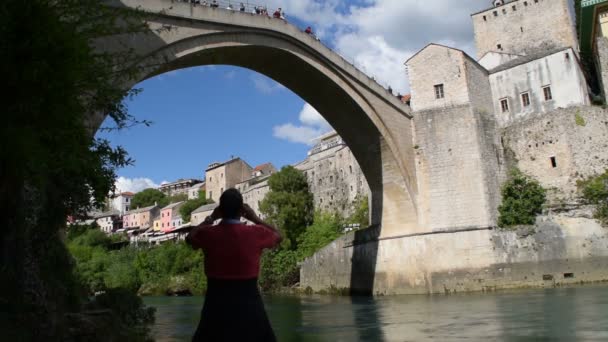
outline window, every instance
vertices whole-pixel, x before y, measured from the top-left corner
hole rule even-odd
[[[503,8],[502,11],[503,14],[507,14],[507,12],[505,8]]]
[[[517,11],[517,9],[516,5],[513,5],[512,8],[513,11]]]
[[[493,15],[496,16],[498,16],[498,12],[497,11],[493,11]]]
[[[223,178],[223,175],[225,174],[221,173],[221,178]]]
[[[497,48],[498,50],[502,50],[502,45],[501,44],[497,44]]]
[[[352,166],[349,166],[349,170],[352,175],[353,172],[353,170]]]
[[[126,203],[129,203],[129,198],[124,199],[126,200]]]
[[[523,107],[526,107],[530,106],[530,100],[529,93],[527,92],[522,94],[521,95],[522,103]]]
[[[565,59],[568,60],[570,59],[570,57],[569,53],[565,53]]]
[[[524,6],[528,6],[528,2],[526,1],[524,1]]]
[[[552,156],[554,157],[550,157],[551,164],[553,168],[557,168],[557,164],[556,157]]]
[[[487,21],[487,18],[484,14],[483,19],[485,21]]]
[[[330,176],[330,183],[333,182],[333,176]]]
[[[443,84],[439,84],[434,86],[435,90],[436,99],[440,99],[444,98],[444,86]]]
[[[212,177],[210,175],[209,180],[211,183],[212,181]]]
[[[552,100],[552,96],[551,87],[549,86],[547,86],[543,88],[544,97],[546,101]]]
[[[524,31],[523,27],[520,27],[521,32],[523,33]]]
[[[508,100],[506,99],[502,99],[501,101],[500,99],[501,108],[503,113],[509,111]]]

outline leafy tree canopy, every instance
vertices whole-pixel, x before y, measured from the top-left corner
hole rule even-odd
[[[189,200],[184,203],[180,208],[180,213],[184,222],[189,222],[191,218],[191,213],[198,208],[202,206],[210,203],[210,201],[206,199],[205,191],[199,191],[199,197],[196,199]]]
[[[137,193],[133,197],[131,201],[131,208],[142,208],[154,205],[156,203],[158,206],[163,207],[169,204],[169,199],[164,193],[159,190],[151,188],[149,188]]]
[[[503,186],[502,191],[502,203],[499,207],[499,218],[498,223],[500,227],[506,227],[518,225],[530,225],[535,223],[536,216],[542,212],[542,208],[546,200],[546,190],[535,180],[527,176],[517,169],[513,169],[510,174],[509,179]]]
[[[313,196],[309,190],[306,178],[302,172],[290,166],[286,166],[269,178],[269,186],[270,190],[260,204],[260,211],[267,220],[282,230],[286,238],[287,247],[292,250],[297,248],[297,238],[305,231],[306,227],[312,223],[314,210],[313,201]]]

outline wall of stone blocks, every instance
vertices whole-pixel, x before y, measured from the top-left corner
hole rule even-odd
[[[337,212],[346,217],[352,213],[352,205],[357,197],[368,197],[370,194],[369,186],[357,161],[349,148],[344,145],[340,145],[311,155],[303,161],[295,166],[304,173],[308,181],[310,189],[314,197],[314,204],[316,209],[332,212]]]
[[[494,125],[492,115],[475,110],[468,105],[418,112],[414,118],[416,150],[416,160],[419,195],[419,217],[421,225],[432,231],[454,229],[468,227],[488,227],[496,225],[495,212],[497,204],[498,178],[503,171],[500,162],[501,155],[497,147],[498,142]]]
[[[353,270],[357,271],[360,265],[352,266],[353,252],[362,259],[371,260],[371,269],[375,274],[372,280],[374,295],[449,293],[535,287],[552,287],[568,284],[603,281],[608,280],[608,230],[593,219],[563,215],[538,217],[536,225],[514,231],[484,230],[411,236],[365,243],[355,241],[355,234],[348,234],[335,241],[302,263],[300,282],[302,288],[310,287],[314,291],[326,290],[331,288],[350,289],[353,285]]]
[[[502,138],[506,154],[520,170],[536,179],[546,188],[550,189],[551,200],[555,202],[576,202],[578,197],[576,181],[602,173],[608,168],[608,110],[597,106],[584,106],[556,110],[543,114],[531,116],[525,120],[521,120],[502,130]],[[556,166],[552,164],[551,158],[555,158]]]
[[[500,125],[506,125],[513,120],[534,113],[546,112],[559,108],[574,106],[586,105],[590,103],[586,79],[573,49],[566,49],[532,61],[512,67],[506,70],[492,71],[490,78],[493,100],[493,104],[497,119]],[[500,100],[505,99],[510,103],[508,112],[502,112]],[[544,89],[547,85],[551,89],[552,99],[546,101]],[[522,93],[528,93],[530,102],[529,106],[523,106]]]
[[[408,73],[410,84],[412,99],[411,106],[413,111],[418,111],[430,109],[464,104],[469,102],[469,95],[467,87],[467,79],[463,52],[458,50],[438,45],[432,44],[422,50],[407,62]],[[434,85],[443,84],[444,92],[444,98],[437,100]]]
[[[516,1],[472,15],[477,51],[477,57],[481,58],[486,52],[495,51],[525,55],[536,50],[558,47],[574,47],[578,46],[574,26],[570,12],[568,0],[528,0],[524,1]],[[498,43],[503,49],[497,48]]]

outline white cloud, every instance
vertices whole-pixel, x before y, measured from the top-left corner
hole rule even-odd
[[[309,104],[305,104],[299,114],[299,118],[300,124],[298,125],[291,123],[281,125],[273,127],[273,135],[277,138],[296,143],[301,143],[309,145],[314,145],[314,139],[327,132],[332,129],[328,122]]]
[[[491,7],[490,1],[474,0],[433,0],[429,1],[415,0],[362,0],[353,5],[344,0],[304,1],[299,0],[268,0],[269,8],[283,7],[288,16],[293,16],[313,26],[313,30],[326,42],[330,42],[339,53],[385,87],[389,85],[397,92],[405,93],[410,91],[403,63],[416,52],[432,41],[461,49],[474,56],[475,51],[472,21],[469,14]]]
[[[273,133],[275,137],[292,142],[297,143],[301,143],[309,145],[313,145],[315,141],[312,141],[323,133],[320,129],[314,127],[308,126],[297,126],[290,123],[282,125],[273,127]]]
[[[285,87],[271,79],[264,76],[260,74],[255,74],[250,77],[256,89],[263,94],[268,95],[281,90],[285,89]]]
[[[125,192],[131,192],[136,193],[148,188],[157,188],[159,185],[152,180],[148,178],[126,178],[121,176],[117,178],[115,183],[116,189],[116,193]]]

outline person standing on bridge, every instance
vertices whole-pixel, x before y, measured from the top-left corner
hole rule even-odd
[[[192,341],[253,341],[268,342],[277,341],[266,314],[263,302],[258,289],[257,279],[259,274],[260,260],[263,249],[276,247],[283,239],[279,231],[271,225],[262,221],[249,206],[243,203],[242,195],[235,189],[228,189],[220,196],[220,204],[204,222],[192,230],[185,239],[194,249],[202,249],[204,253],[204,265],[208,286],[200,321]],[[240,221],[241,216],[255,224],[247,225]],[[218,225],[212,225],[217,219],[222,219]]]

